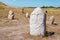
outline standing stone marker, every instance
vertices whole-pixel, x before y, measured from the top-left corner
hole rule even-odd
[[[47,14],[47,9],[46,12]]]
[[[29,17],[28,11],[26,14],[26,17]]]
[[[8,15],[8,19],[12,20],[13,18],[14,20],[14,12],[10,10]]]
[[[22,12],[24,15],[24,8],[22,8]]]
[[[54,24],[55,19],[54,16],[51,16],[50,19],[50,24]]]
[[[35,10],[31,13],[30,18],[30,35],[39,36],[37,35],[45,36],[46,30],[46,15],[42,10],[42,9],[38,7],[39,8],[33,9]]]

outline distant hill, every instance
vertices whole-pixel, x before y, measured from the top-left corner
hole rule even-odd
[[[0,9],[3,9],[7,8],[7,5],[1,2],[0,3]]]
[[[60,8],[60,7],[48,6],[42,6],[42,8]]]
[[[10,9],[15,7],[11,7],[7,5],[4,3],[0,2],[0,9]]]

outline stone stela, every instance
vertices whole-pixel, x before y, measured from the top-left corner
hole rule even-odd
[[[29,17],[28,11],[26,14],[26,17]]]
[[[46,15],[42,10],[42,9],[38,7],[39,8],[35,8],[33,12],[31,13],[30,18],[30,35],[38,36],[39,35],[45,36],[46,30]]]
[[[8,19],[12,20],[13,18],[14,20],[14,12],[10,10],[8,15]]]
[[[55,18],[56,17],[52,16],[50,18],[50,24],[54,24]]]

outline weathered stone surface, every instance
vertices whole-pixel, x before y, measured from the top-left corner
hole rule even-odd
[[[42,10],[42,9],[38,7],[39,8],[33,9],[35,10],[31,13],[30,18],[30,34],[35,36],[40,35],[44,36],[46,31],[46,15]]]
[[[54,16],[51,16],[49,22],[51,23],[49,24],[54,24],[55,19]]]
[[[10,20],[14,19],[14,12],[10,10],[8,15],[8,19],[12,19]]]

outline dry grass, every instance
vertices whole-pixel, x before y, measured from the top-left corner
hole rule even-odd
[[[55,20],[56,18],[55,23],[56,21],[57,25],[53,25],[47,24],[47,28],[46,26],[48,32],[54,32],[54,35],[48,35],[48,37],[44,37],[36,36],[31,36],[29,33],[29,18],[26,18],[25,15],[28,11],[29,15],[30,15],[34,8],[24,8],[24,13],[22,13],[22,8],[12,8],[14,9],[10,8],[11,9],[7,8],[9,9],[1,9],[0,12],[0,40],[60,40],[60,9],[48,8],[48,9],[43,9],[45,13],[46,10],[47,10],[47,14],[46,12],[47,16],[47,23],[49,20],[50,16],[55,16]],[[14,11],[15,19],[13,20],[9,20],[7,19],[9,10],[10,10]]]

